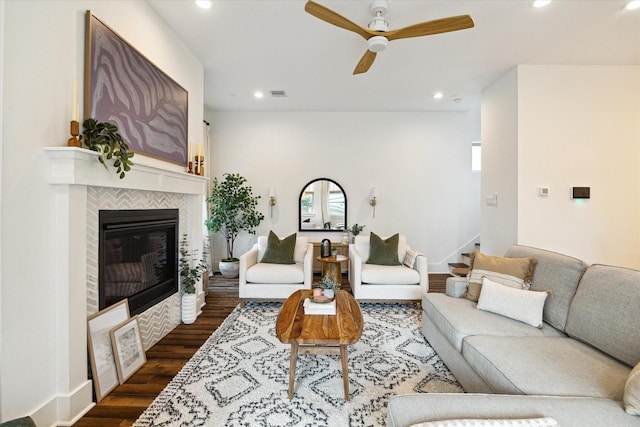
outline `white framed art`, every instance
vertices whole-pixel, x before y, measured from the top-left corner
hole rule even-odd
[[[141,338],[137,315],[113,328],[110,332],[111,339],[120,384],[122,384],[142,366],[146,363],[146,355]]]
[[[123,300],[92,315],[88,316],[87,323],[88,344],[91,367],[95,390],[96,398],[98,402],[119,384],[119,380],[118,371],[113,351],[110,332],[115,327],[130,319],[129,307],[127,298]]]

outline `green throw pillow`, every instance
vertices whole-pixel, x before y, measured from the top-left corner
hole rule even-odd
[[[267,246],[263,257],[261,261],[263,263],[286,264],[294,264],[294,253],[296,241],[296,233],[293,234],[281,240],[276,234],[270,231],[267,241]]]
[[[366,263],[368,264],[385,265],[401,265],[398,256],[398,252],[399,234],[396,234],[384,240],[374,233],[372,232],[370,236],[370,250],[369,257]]]

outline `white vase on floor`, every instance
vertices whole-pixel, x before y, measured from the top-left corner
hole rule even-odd
[[[195,293],[191,294],[186,293],[182,295],[181,306],[181,314],[182,322],[186,324],[191,324],[196,320],[197,314],[197,296]]]

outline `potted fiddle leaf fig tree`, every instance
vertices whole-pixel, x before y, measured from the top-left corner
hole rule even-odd
[[[135,153],[129,152],[129,147],[119,132],[116,125],[106,122],[99,122],[92,118],[88,118],[83,123],[83,134],[81,138],[85,145],[91,150],[99,153],[98,159],[107,170],[107,161],[113,160],[113,165],[120,179],[123,179],[133,164],[131,160]]]
[[[210,214],[205,223],[209,231],[222,233],[226,241],[226,257],[219,262],[219,269],[224,278],[237,278],[239,274],[239,259],[234,256],[234,244],[239,234],[244,231],[251,234],[255,234],[255,230],[265,216],[257,210],[260,195],[253,195],[252,187],[246,185],[247,179],[237,173],[224,173],[222,181],[214,177],[211,195],[207,200],[210,208]]]

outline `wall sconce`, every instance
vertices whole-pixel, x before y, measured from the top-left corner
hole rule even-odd
[[[276,194],[275,189],[274,189],[270,187],[268,190],[269,203],[270,209],[270,215],[272,218],[273,214],[273,208],[277,203],[277,198]]]
[[[377,204],[377,199],[379,196],[379,188],[377,187],[372,187],[370,193],[370,199],[369,203],[373,208],[373,216],[375,219],[375,208]]]

